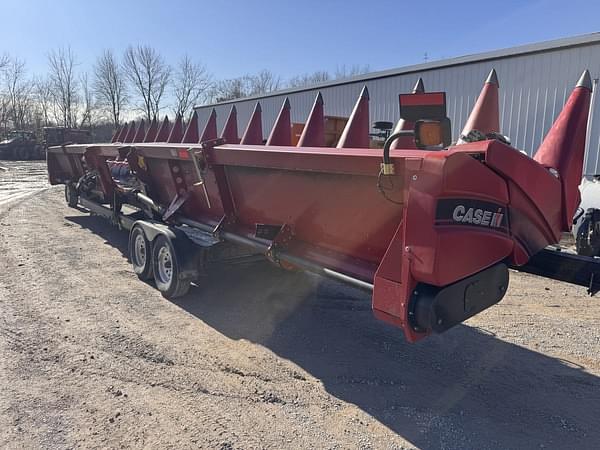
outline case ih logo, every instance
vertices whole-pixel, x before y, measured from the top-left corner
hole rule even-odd
[[[471,225],[494,229],[501,231],[508,232],[508,220],[506,207],[495,203],[470,199],[442,199],[437,202],[436,217],[436,225]]]

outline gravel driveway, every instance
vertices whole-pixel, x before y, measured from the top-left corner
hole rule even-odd
[[[428,449],[597,448],[600,437],[600,299],[587,297],[585,289],[514,272],[506,299],[494,307],[446,333],[415,344],[406,343],[399,330],[373,319],[367,295],[312,276],[285,273],[264,264],[220,268],[178,302],[168,302],[150,285],[137,280],[126,258],[127,234],[110,227],[104,220],[65,206],[61,189],[55,188],[0,203],[0,447],[9,448],[264,448],[423,448]]]

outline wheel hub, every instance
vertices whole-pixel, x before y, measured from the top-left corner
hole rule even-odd
[[[145,238],[141,233],[136,236],[134,244],[134,251],[136,262],[139,266],[144,266],[146,263],[146,249]]]
[[[161,280],[164,284],[169,284],[171,280],[173,272],[173,268],[172,259],[169,249],[166,247],[161,247],[158,253],[158,273]]]

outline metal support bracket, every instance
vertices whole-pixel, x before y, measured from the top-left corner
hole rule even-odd
[[[284,224],[280,226],[280,227],[278,232],[274,235],[268,248],[266,254],[267,258],[276,264],[280,264],[278,253],[282,249],[286,248],[289,243],[293,238],[293,233],[291,228],[288,224]],[[258,233],[260,225],[257,225],[257,235]]]
[[[120,198],[118,193],[115,189],[113,192],[113,198],[111,203],[112,215],[111,220],[112,224],[116,226],[121,230],[121,225],[119,220],[123,203]]]
[[[231,225],[235,223],[235,218],[227,215],[223,215],[217,224],[213,229],[211,232],[212,236],[220,239],[219,235],[223,228],[227,225]]]
[[[198,182],[194,183],[193,186],[201,186],[203,191],[204,197],[207,205],[210,210],[211,204],[204,178],[199,162],[197,158],[197,154],[195,153],[193,148],[188,148],[187,150],[194,167],[198,180]]]
[[[189,191],[185,191],[184,195],[177,194],[173,199],[169,205],[163,216],[163,220],[166,221],[176,213],[179,209],[188,199],[191,195]]]
[[[590,275],[590,279],[588,289],[587,287],[587,292],[590,296],[594,296],[599,290],[597,285],[596,284],[594,278],[595,278],[595,274],[593,271]]]

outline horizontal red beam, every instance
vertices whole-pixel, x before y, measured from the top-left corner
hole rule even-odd
[[[434,93],[411,94],[400,94],[400,102],[402,106],[440,106],[445,104],[445,92],[432,92]]]

